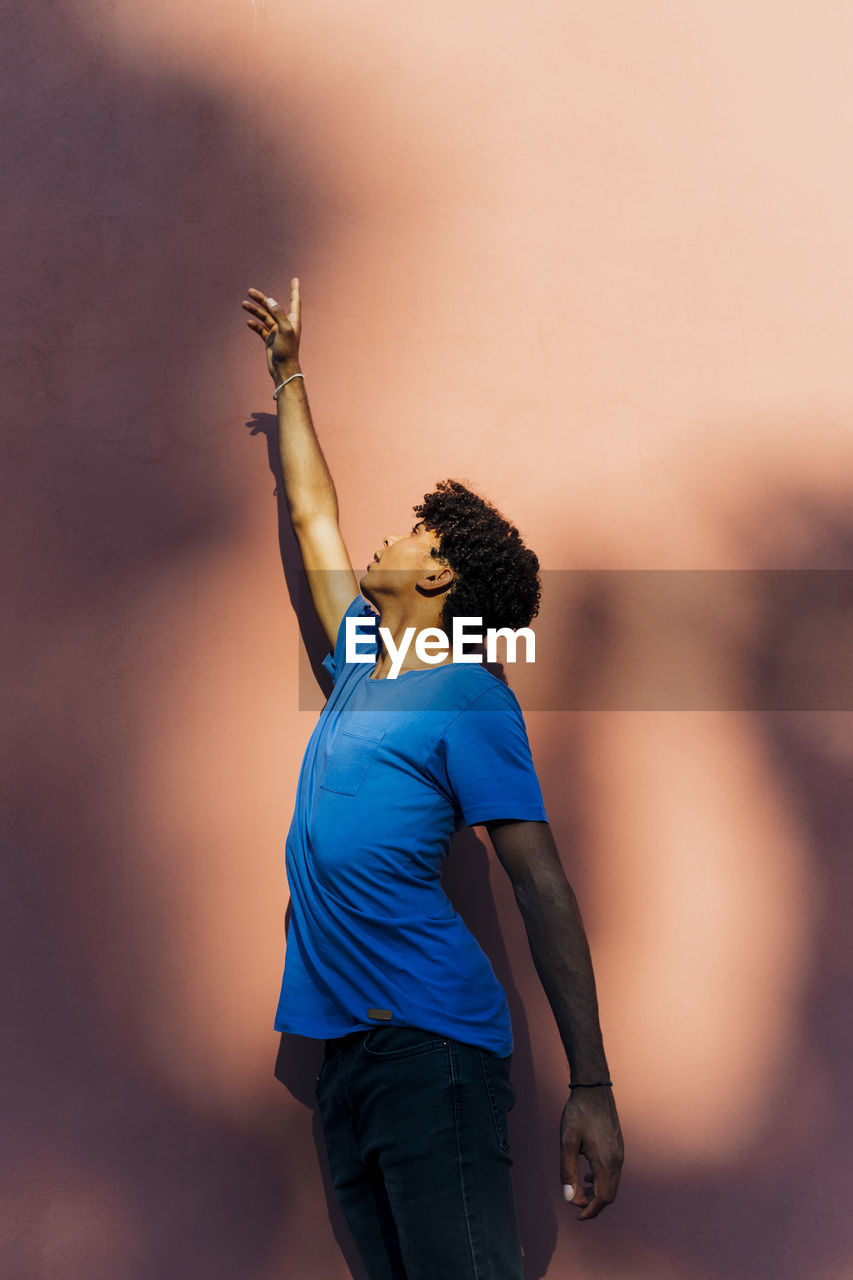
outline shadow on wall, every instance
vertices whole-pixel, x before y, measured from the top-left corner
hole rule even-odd
[[[117,72],[110,47],[85,41],[60,5],[43,14],[21,10],[11,18],[14,50],[3,79],[19,128],[6,150],[7,366],[22,378],[12,384],[5,478],[9,673],[5,766],[11,817],[7,862],[13,911],[4,932],[8,980],[4,985],[7,1097],[3,1272],[21,1279],[205,1275],[206,1280],[264,1277],[283,1259],[304,1208],[299,1189],[306,1154],[296,1117],[245,1109],[237,1116],[186,1105],[151,1067],[137,1012],[159,998],[137,957],[159,945],[153,892],[139,911],[139,874],[111,833],[123,829],[114,811],[134,783],[134,736],[116,607],[185,547],[217,549],[243,522],[221,457],[228,389],[220,356],[249,273],[275,260],[308,261],[328,208],[301,151],[269,157],[252,121],[206,89],[137,66]],[[585,1276],[648,1273],[713,1280],[821,1280],[850,1259],[851,1229],[832,1196],[842,1184],[851,1138],[847,1098],[849,954],[850,719],[780,713],[762,716],[767,754],[812,838],[812,876],[828,886],[800,1033],[810,1055],[749,1153],[720,1168],[667,1176],[665,1152],[651,1169],[629,1164],[618,1205],[572,1247]],[[516,1183],[530,1278],[544,1274],[556,1247],[554,1123],[561,1100],[543,1096],[541,1117],[526,1017],[532,990],[514,979],[518,939],[507,949],[506,886],[490,888],[487,850],[468,832],[458,839],[445,881],[508,991],[516,1038]],[[849,515],[818,507],[809,513],[820,529],[810,563],[850,553]],[[577,735],[567,751],[556,738],[539,760],[562,780],[582,763],[587,744]],[[295,542],[282,520],[282,556],[290,592],[297,566]],[[784,523],[804,500],[778,492],[771,516]],[[585,798],[579,791],[560,820],[583,832]],[[300,627],[316,662],[319,626],[300,606]],[[312,1073],[319,1047],[308,1045],[301,1070]],[[771,637],[786,629],[787,617],[768,619]],[[342,1243],[346,1233],[332,1204],[332,1228]]]
[[[121,605],[183,551],[226,546],[245,521],[219,456],[236,433],[219,348],[240,333],[239,302],[251,273],[283,258],[306,261],[323,226],[323,194],[308,186],[310,168],[297,148],[270,164],[256,123],[197,84],[179,82],[156,68],[118,67],[107,36],[101,44],[84,37],[61,4],[8,17],[4,86],[17,126],[5,149],[6,344],[10,410],[5,455],[7,662],[4,769],[10,793],[7,869],[12,910],[2,933],[8,979],[3,985],[6,1073],[3,1274],[23,1280],[204,1276],[209,1280],[265,1276],[281,1252],[289,1205],[298,1200],[301,1158],[289,1158],[288,1114],[253,1115],[251,1102],[237,1115],[186,1105],[152,1067],[137,1014],[164,994],[149,988],[140,955],[158,948],[157,887],[140,894],[142,872],[119,842],[121,796],[131,794],[135,764],[132,675],[122,669]]]
[[[792,489],[762,496],[765,509],[748,511],[741,541],[754,549],[756,524],[765,528],[765,553],[751,569],[791,569],[792,584],[754,575],[748,620],[710,610],[696,629],[697,672],[716,672],[724,713],[713,712],[698,731],[712,738],[723,723],[755,753],[769,777],[800,864],[790,918],[779,920],[772,860],[767,868],[767,901],[762,902],[748,862],[762,835],[752,824],[764,801],[757,795],[751,812],[736,793],[726,795],[727,777],[706,778],[708,795],[731,815],[735,873],[723,862],[732,914],[707,953],[711,964],[734,974],[731,1011],[743,1001],[761,1016],[765,1002],[781,1001],[789,1021],[786,1037],[772,1047],[753,1042],[748,1058],[722,1007],[712,1024],[699,985],[682,1015],[698,1035],[714,1041],[703,1068],[695,1077],[661,1055],[660,1084],[643,1127],[653,1131],[655,1098],[680,1092],[701,1128],[712,1098],[728,1159],[698,1154],[670,1171],[666,1143],[638,1152],[626,1124],[626,1168],[617,1204],[606,1212],[619,1220],[595,1235],[578,1232],[576,1259],[583,1274],[680,1276],[708,1280],[809,1280],[845,1274],[853,1252],[853,1228],[836,1189],[843,1185],[853,1126],[849,1103],[851,1050],[849,913],[853,874],[849,853],[853,801],[853,714],[850,710],[849,578],[853,536],[848,508]],[[559,845],[585,915],[591,909],[629,987],[635,966],[638,929],[622,941],[612,939],[613,918],[637,921],[650,904],[660,933],[667,934],[667,915],[693,911],[694,904],[675,894],[681,881],[649,865],[620,872],[618,852],[603,868],[588,835],[601,821],[590,805],[611,804],[617,817],[603,828],[620,834],[636,800],[631,778],[612,775],[607,795],[591,785],[587,761],[603,759],[596,733],[607,721],[588,713],[561,718],[541,736],[537,753],[545,794],[559,804],[560,826],[577,834]],[[630,602],[599,593],[575,600],[562,622],[580,696],[597,689],[585,705],[607,707],[608,689],[631,688],[624,669],[649,670],[631,650],[634,620]],[[719,912],[712,887],[699,908],[700,928],[669,956],[669,970],[687,976],[703,952],[701,913],[711,926]],[[675,858],[707,847],[707,836],[688,820],[672,834]],[[787,933],[794,950],[782,987],[766,966],[768,939],[772,956]],[[667,805],[688,771],[662,773],[648,809]],[[659,903],[644,898],[623,912],[625,894],[663,873]],[[628,1099],[637,1088],[630,1055],[623,1059],[617,1099]],[[653,1026],[660,995],[650,986],[641,993],[648,1024]],[[807,581],[808,572],[842,567],[836,585]],[[802,638],[810,636],[824,646],[801,663]],[[738,1121],[745,1090],[752,1101],[745,1135]],[[583,643],[593,609],[596,619],[596,646]],[[810,530],[807,546],[796,549],[795,530]],[[788,875],[788,848],[780,852],[778,875]],[[751,918],[741,928],[743,895],[750,901]],[[638,1056],[655,1056],[655,1045],[638,1045]],[[605,1039],[615,1009],[603,1008]],[[838,710],[823,698],[836,687]]]
[[[531,1035],[525,997],[517,985],[518,949],[527,945],[510,882],[493,853],[485,830],[480,840],[474,830],[462,828],[455,836],[442,878],[448,896],[490,960],[493,970],[506,992],[513,1032],[512,1078],[518,1095],[509,1119],[511,1149],[513,1156],[513,1180],[527,1280],[545,1275],[556,1246],[558,1225],[554,1210],[554,1189],[559,1180],[557,1135],[562,1102],[554,1113],[540,1100],[536,1068],[537,1052],[556,1036],[556,1023],[545,1035],[536,1027]],[[498,883],[492,884],[492,867]],[[510,955],[507,940],[514,944]]]
[[[276,415],[255,412],[246,424],[252,435],[262,435],[266,438],[269,469],[276,481],[275,493],[278,501],[279,548],[288,596],[298,625],[304,653],[310,668],[311,677],[322,693],[317,708],[321,708],[333,687],[332,679],[321,663],[329,651],[327,638],[313,606],[302,564],[297,541],[290,521],[281,473],[278,453],[277,420]],[[303,703],[302,673],[300,674],[300,707]],[[313,688],[309,694],[313,701]],[[300,650],[300,661],[304,656]]]

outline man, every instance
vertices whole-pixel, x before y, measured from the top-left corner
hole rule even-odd
[[[570,1095],[562,1113],[560,1170],[564,1194],[590,1220],[616,1195],[624,1151],[599,1026],[593,971],[581,918],[551,835],[517,698],[485,666],[403,641],[414,633],[434,642],[436,627],[450,635],[454,617],[481,617],[483,627],[524,627],[539,610],[538,560],[500,513],[462,484],[445,480],[415,508],[417,522],[409,533],[387,537],[358,582],[339,531],[336,491],[314,432],[298,355],[301,324],[299,280],[292,280],[289,310],[254,288],[242,305],[265,346],[277,404],[281,466],[288,505],[314,604],[332,650],[324,663],[335,684],[305,752],[286,849],[292,909],[277,1029],[326,1040],[325,1057],[316,1090],[334,1186],[371,1280],[521,1280],[522,1258],[510,1177],[506,1116],[516,1098],[510,1075],[512,1036],[505,996],[485,956],[440,887],[440,868],[455,828],[483,824],[513,884],[535,964],[558,1025],[571,1072]],[[347,657],[347,633],[356,621],[364,663]],[[590,1162],[586,1191],[579,1184],[579,1154]]]

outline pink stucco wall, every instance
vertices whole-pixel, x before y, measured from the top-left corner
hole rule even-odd
[[[304,292],[303,362],[317,426],[338,485],[345,537],[358,566],[441,476],[465,477],[516,521],[546,569],[848,568],[851,554],[851,165],[853,11],[833,0],[653,3],[368,2],[66,0],[7,20],[4,182],[5,548],[4,774],[9,812],[4,1053],[8,1076],[0,1248],[9,1277],[248,1280],[347,1276],[308,1092],[317,1046],[290,1044],[278,1067],[272,1020],[283,960],[284,844],[299,760],[317,713],[299,709],[295,545],[276,491],[273,404],[260,346],[238,306],[249,284],[281,294],[298,273]],[[566,1069],[507,884],[481,831],[458,841],[448,879],[509,991],[516,1033],[515,1171],[529,1275],[619,1280],[839,1280],[853,1271],[843,1174],[850,1146],[848,870],[853,744],[850,712],[532,711],[527,721],[551,821],[587,918],[628,1153],[620,1199],[598,1222],[578,1225],[560,1200],[556,1140]],[[740,632],[717,675],[737,684],[751,637]]]

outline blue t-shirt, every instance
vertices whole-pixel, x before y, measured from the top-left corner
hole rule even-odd
[[[484,952],[451,904],[440,883],[440,874],[454,830],[498,818],[548,821],[521,710],[514,693],[480,663],[448,663],[377,680],[371,679],[379,646],[378,615],[359,594],[341,620],[334,653],[323,661],[335,684],[307,746],[298,781],[295,808],[286,843],[286,864],[292,904],[283,981],[274,1028],[314,1038],[328,1038],[377,1025],[411,1025],[474,1044],[502,1056],[512,1052],[512,1032],[505,994]],[[345,662],[346,617],[360,618],[358,653],[375,655],[369,662]]]

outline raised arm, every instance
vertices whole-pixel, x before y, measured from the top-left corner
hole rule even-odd
[[[616,1195],[623,1157],[623,1142],[609,1078],[600,1027],[594,976],[588,944],[577,902],[563,870],[548,822],[500,820],[485,824],[499,858],[511,879],[528,938],[532,958],[555,1017],[569,1063],[572,1089],[561,1118],[561,1179],[566,1197],[582,1209],[579,1219],[594,1218]],[[588,1159],[591,1172],[586,1176],[587,1190],[579,1186],[579,1155]]]
[[[289,310],[285,311],[275,299],[252,287],[241,306],[252,315],[248,324],[265,342],[268,369],[277,389],[277,407],[279,452],[287,504],[316,611],[332,648],[335,644],[340,621],[348,605],[359,592],[359,585],[340,532],[336,490],[313,426],[298,354],[301,331],[301,303],[299,278],[292,279]]]

